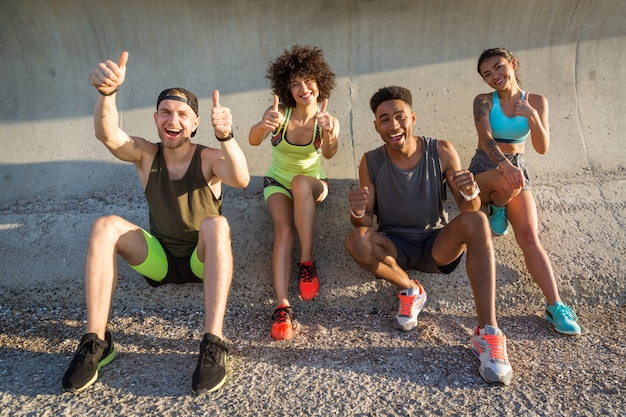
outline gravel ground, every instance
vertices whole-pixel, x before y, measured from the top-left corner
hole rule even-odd
[[[577,312],[585,328],[582,337],[566,337],[554,332],[537,312],[506,309],[500,311],[500,326],[508,335],[508,351],[515,377],[509,387],[492,387],[483,382],[477,371],[478,362],[469,350],[469,338],[476,321],[470,307],[461,309],[424,309],[417,330],[407,334],[392,330],[393,311],[331,311],[300,305],[300,333],[293,341],[275,342],[268,336],[269,316],[265,308],[227,312],[226,325],[230,354],[228,360],[228,381],[220,391],[204,396],[192,395],[190,387],[199,341],[203,312],[172,308],[142,309],[115,307],[110,325],[118,351],[116,360],[103,369],[96,384],[76,396],[61,393],[61,377],[71,358],[83,325],[83,308],[21,308],[7,305],[4,299],[0,312],[3,329],[0,340],[0,415],[54,416],[59,415],[223,415],[242,416],[263,415],[280,416],[299,415],[320,416],[495,415],[509,416],[532,415],[624,416],[626,408],[624,397],[626,344],[625,339],[626,308],[622,307],[579,307]]]
[[[191,376],[196,364],[203,320],[201,286],[191,284],[153,289],[124,264],[120,265],[119,287],[113,302],[110,325],[118,352],[118,358],[102,370],[98,382],[81,394],[62,394],[61,380],[84,330],[85,314],[82,287],[82,255],[90,222],[104,212],[114,212],[136,221],[146,221],[145,205],[139,197],[95,196],[89,199],[34,202],[22,201],[0,208],[3,248],[0,281],[0,416],[166,415],[299,416],[444,416],[448,415],[565,416],[626,416],[624,389],[626,382],[626,307],[624,209],[624,173],[608,179],[536,186],[543,244],[550,251],[563,299],[574,307],[585,330],[580,338],[558,335],[542,317],[543,295],[527,274],[513,235],[495,241],[498,277],[497,296],[499,325],[508,336],[508,354],[515,374],[508,387],[489,387],[478,374],[478,360],[471,354],[469,340],[476,323],[473,302],[463,267],[448,276],[418,275],[430,297],[416,330],[405,335],[390,328],[397,305],[394,288],[364,274],[346,254],[341,240],[347,230],[344,195],[351,184],[333,184],[336,192],[320,210],[319,266],[323,287],[316,302],[292,301],[302,329],[293,341],[274,342],[269,335],[273,290],[268,274],[271,247],[267,237],[272,227],[255,188],[234,196],[231,208],[236,270],[224,327],[229,349],[227,384],[215,393],[199,397],[191,393]],[[297,295],[297,282],[293,279],[291,293]]]

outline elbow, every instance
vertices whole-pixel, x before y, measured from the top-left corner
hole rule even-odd
[[[242,182],[242,188],[244,188],[248,186],[250,182],[250,176],[251,175],[247,174],[246,175]]]
[[[107,135],[103,132],[100,130],[96,130],[95,132],[95,136],[97,140],[103,143],[107,140]]]
[[[549,145],[547,143],[546,145],[540,146],[535,149],[539,154],[543,155],[547,153],[549,149]]]
[[[239,175],[234,185],[235,185],[236,188],[244,188],[248,186],[250,182],[250,176],[248,172],[246,172]]]

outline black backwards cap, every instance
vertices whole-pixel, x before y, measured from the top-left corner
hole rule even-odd
[[[164,100],[174,100],[182,102],[188,105],[193,109],[194,113],[198,116],[198,102],[197,98],[194,94],[187,90],[179,87],[169,88],[161,92],[158,97],[156,107],[158,112],[159,104]],[[190,137],[194,137],[197,131],[193,131]]]

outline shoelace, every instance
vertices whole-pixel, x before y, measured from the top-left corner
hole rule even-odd
[[[410,316],[412,311],[413,303],[417,296],[399,295],[400,303],[400,314],[403,315]]]
[[[495,359],[506,360],[504,352],[505,351],[504,347],[505,337],[497,335],[480,335],[487,343],[489,347],[491,359]]]
[[[92,356],[96,354],[97,348],[96,341],[90,340],[81,345],[78,350],[71,363],[78,364],[82,364],[90,361]]]
[[[288,318],[290,322],[291,320],[291,309],[288,307],[283,307],[275,310],[275,311],[272,315],[272,321],[280,323],[288,322]]]
[[[225,351],[226,349],[213,342],[209,342],[204,348],[202,354],[203,354],[202,361],[202,365],[215,366],[219,364],[218,355]]]
[[[314,277],[313,270],[313,266],[307,266],[300,263],[299,262],[300,270],[300,280],[304,282],[312,282],[312,281]]]
[[[577,320],[577,317],[575,313],[570,307],[563,304],[557,304],[555,310],[554,314],[555,316],[559,316],[561,315],[566,317],[567,319],[575,321]]]

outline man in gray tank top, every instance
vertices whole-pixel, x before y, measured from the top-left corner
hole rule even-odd
[[[467,252],[466,269],[473,292],[479,324],[471,338],[472,350],[480,360],[479,373],[489,383],[508,385],[513,374],[506,350],[506,337],[498,327],[495,310],[495,258],[487,216],[480,211],[479,188],[469,170],[461,169],[460,159],[451,142],[415,136],[413,130],[417,117],[412,108],[412,93],[404,87],[391,86],[382,88],[371,97],[370,106],[375,115],[374,127],[385,144],[364,154],[359,167],[360,188],[349,192],[349,199],[353,229],[346,237],[346,248],[358,264],[365,270],[397,287],[400,306],[393,326],[401,331],[409,331],[417,327],[417,316],[426,303],[426,293],[419,282],[410,278],[406,271],[416,270],[428,273],[449,274],[459,265],[463,253]],[[450,221],[445,210],[446,184],[461,213]],[[378,227],[374,228],[374,215],[377,219]]]

